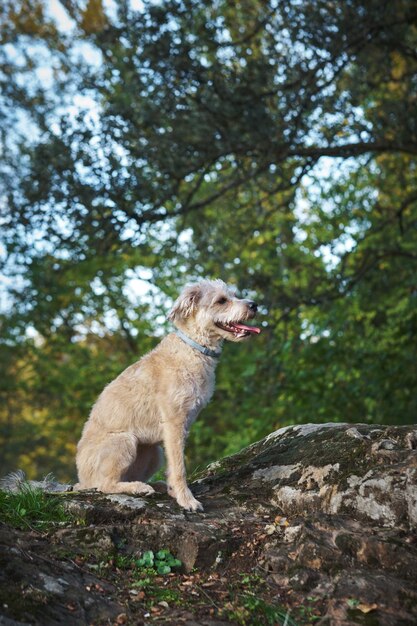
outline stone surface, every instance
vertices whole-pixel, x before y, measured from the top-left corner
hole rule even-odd
[[[256,574],[262,581],[262,598],[290,610],[298,625],[312,623],[311,616],[320,617],[322,624],[339,625],[358,624],[403,626],[417,622],[417,427],[399,427],[339,424],[307,425],[283,428],[237,454],[210,465],[191,487],[205,508],[204,513],[185,513],[166,495],[158,494],[148,499],[120,495],[110,496],[92,492],[68,494],[60,496],[82,525],[51,529],[47,534],[18,531],[3,525],[0,529],[0,623],[46,624],[164,623],[213,624],[240,623],[220,607],[233,603],[230,587],[244,573]],[[188,603],[182,607],[163,600],[153,614],[145,600],[123,588],[118,572],[110,581],[100,570],[101,564],[118,555],[139,556],[144,550],[168,549],[184,563],[180,589]],[[243,623],[268,624],[267,617],[258,617]],[[205,583],[195,584],[196,576],[203,576]]]

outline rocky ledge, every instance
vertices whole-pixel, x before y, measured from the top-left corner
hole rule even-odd
[[[417,427],[333,424],[286,427],[232,456],[210,465],[191,486],[205,508],[204,513],[185,513],[166,494],[149,498],[93,493],[59,493],[72,521],[40,531],[35,529],[18,530],[4,523],[0,527],[0,625],[148,624],[152,623],[197,625],[242,624],[323,624],[339,626],[354,624],[408,626],[417,621]],[[182,562],[182,568],[166,575],[142,567],[137,559],[147,551],[155,554],[163,548]]]

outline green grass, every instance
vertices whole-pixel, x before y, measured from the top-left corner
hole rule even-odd
[[[158,575],[154,568],[147,568],[140,571],[136,580],[130,585],[134,588],[137,588],[145,591],[146,595],[145,604],[150,607],[162,601],[177,605],[184,605],[184,601],[181,592],[178,590],[163,586],[161,586],[160,579],[157,583]]]
[[[227,603],[222,610],[222,614],[226,615],[228,619],[240,625],[263,626],[267,625],[274,626],[297,626],[296,622],[290,617],[288,611],[272,604],[270,604],[258,597],[252,592],[237,594],[232,602]]]
[[[226,602],[219,614],[225,616],[234,623],[244,626],[297,626],[297,624],[286,609],[278,605],[269,602],[263,599],[262,595],[265,590],[266,583],[263,577],[255,573],[242,573],[240,576],[240,582],[230,585],[230,601]]]
[[[24,483],[19,492],[15,493],[0,491],[0,521],[21,529],[30,529],[43,530],[52,525],[59,523],[63,523],[72,521],[72,517],[65,509],[62,504],[61,499],[57,496],[47,494],[40,489],[31,487],[29,484]]]

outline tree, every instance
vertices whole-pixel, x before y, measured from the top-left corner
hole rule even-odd
[[[41,404],[44,418],[35,417],[33,430],[43,434],[50,416],[59,414],[78,430],[97,391],[119,369],[149,347],[164,327],[160,316],[184,280],[204,275],[221,276],[260,298],[267,325],[264,334],[243,349],[230,347],[221,365],[216,400],[194,431],[190,455],[203,461],[236,448],[282,424],[317,419],[410,421],[415,407],[412,400],[415,317],[414,292],[417,127],[416,90],[416,8],[410,0],[384,4],[354,0],[342,2],[219,1],[206,6],[195,0],[147,2],[137,11],[125,0],[112,13],[98,0],[60,2],[71,32],[63,32],[63,19],[55,21],[41,0],[30,7],[23,0],[5,6],[0,64],[4,96],[0,104],[3,145],[3,237],[7,258],[8,298],[2,318],[2,359],[6,367],[3,396],[18,398],[1,419],[16,431]],[[132,279],[144,281],[154,291],[132,295]]]

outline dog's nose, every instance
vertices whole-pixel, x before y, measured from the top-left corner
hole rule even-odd
[[[258,307],[257,303],[253,301],[248,300],[247,303],[248,307],[251,311],[256,312]]]

